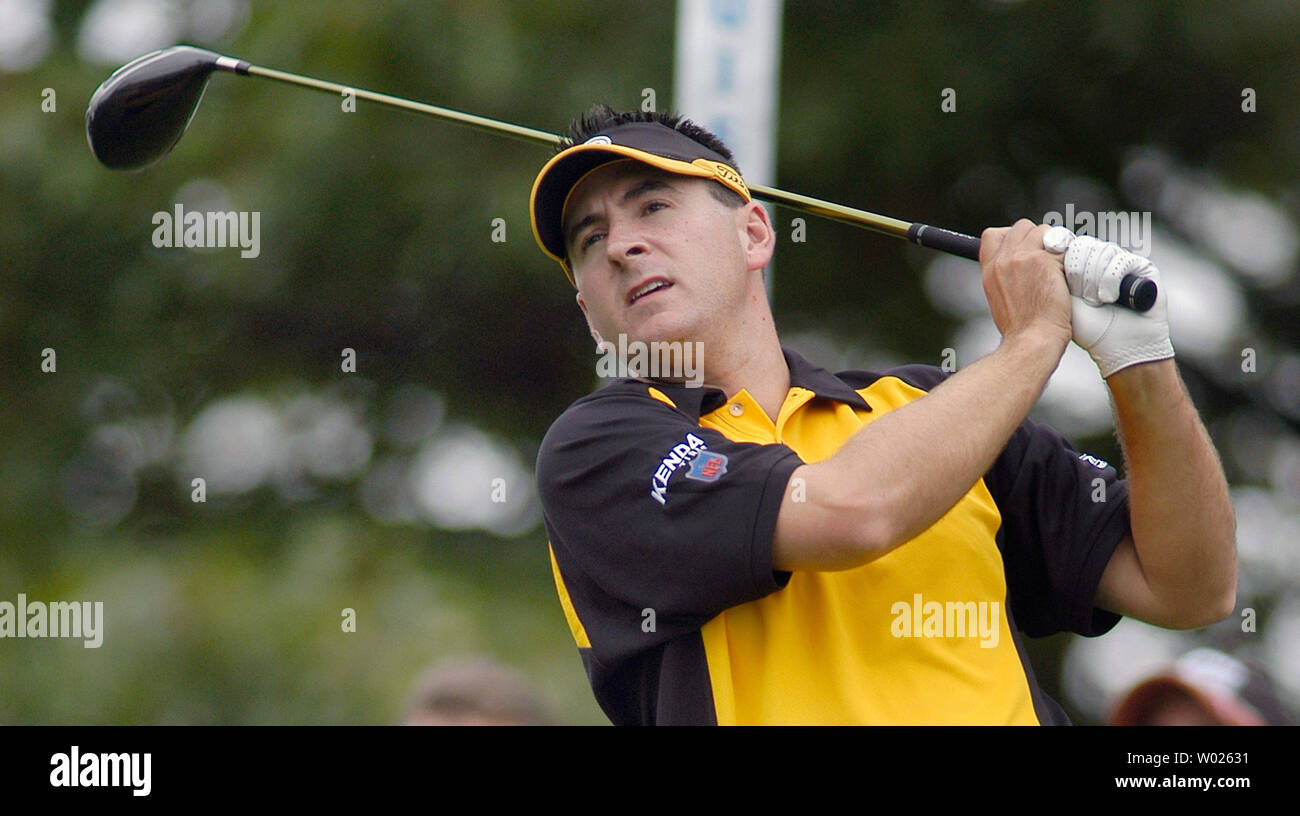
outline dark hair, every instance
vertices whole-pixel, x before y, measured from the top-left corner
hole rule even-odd
[[[711,132],[679,114],[666,111],[616,111],[605,103],[597,103],[571,122],[562,142],[557,147],[557,153],[574,145],[582,143],[610,127],[636,122],[654,122],[677,131],[721,156],[732,168],[741,173],[731,151],[721,139]],[[710,191],[719,202],[734,208],[742,205],[746,202],[739,194],[719,184],[709,184]]]

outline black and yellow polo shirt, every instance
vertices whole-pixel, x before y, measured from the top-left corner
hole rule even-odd
[[[990,471],[940,520],[918,537],[871,563],[842,572],[774,571],[771,546],[779,507],[796,466],[829,458],[860,427],[925,395],[947,375],[927,365],[833,375],[786,350],[792,385],[774,423],[744,390],[729,399],[720,391],[624,379],[576,401],[550,428],[538,453],[538,479],[559,598],[599,704],[616,724],[862,723],[867,724],[1069,724],[1061,708],[1038,688],[1021,639],[1064,631],[1096,636],[1112,628],[1119,616],[1093,607],[1100,577],[1115,547],[1129,531],[1127,485],[1107,463],[1079,453],[1053,429],[1027,421],[1017,430]]]

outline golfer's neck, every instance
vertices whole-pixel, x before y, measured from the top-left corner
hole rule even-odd
[[[771,420],[775,421],[788,392],[790,381],[789,372],[770,313],[766,312],[740,322],[722,335],[704,344],[705,385],[723,390],[729,398],[743,389],[761,406]]]

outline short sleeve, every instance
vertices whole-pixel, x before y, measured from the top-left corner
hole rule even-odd
[[[703,428],[687,414],[645,393],[628,389],[611,393],[603,391],[577,402],[556,421],[542,442],[537,463],[538,488],[551,545],[566,588],[598,659],[612,660],[696,629],[727,608],[759,598],[783,587],[789,575],[773,571],[772,544],[777,515],[791,473],[803,462],[786,445],[733,442],[714,430]]]
[[[1021,629],[1033,637],[1067,631],[1090,636],[1102,634],[1118,623],[1119,615],[1094,607],[1101,576],[1116,547],[1129,532],[1128,485],[1108,463],[1077,451],[1064,437],[1050,427],[1026,420],[1015,432],[985,479],[1003,517],[998,537],[1005,564],[1011,610]]]

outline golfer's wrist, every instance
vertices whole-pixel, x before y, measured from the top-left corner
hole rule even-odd
[[[1132,404],[1139,409],[1147,408],[1152,400],[1162,399],[1170,393],[1183,391],[1173,357],[1160,360],[1154,360],[1128,366],[1113,372],[1105,381],[1117,399]]]
[[[1104,379],[1108,381],[1125,371],[1161,362],[1173,363],[1174,350],[1168,337],[1101,353],[1094,350],[1089,350]]]
[[[1056,324],[1047,320],[1037,320],[1006,334],[999,349],[1015,354],[1037,356],[1052,359],[1053,368],[1071,339],[1070,327]]]

